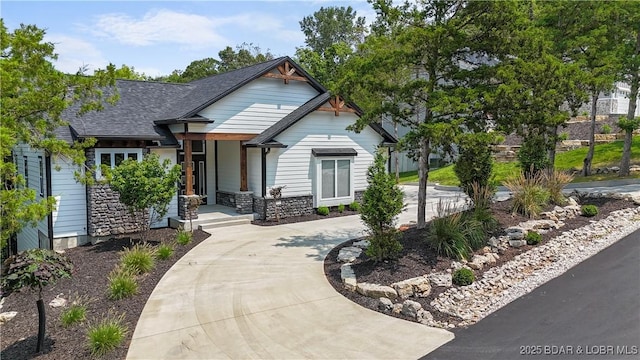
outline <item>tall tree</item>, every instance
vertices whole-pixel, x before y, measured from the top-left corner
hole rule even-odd
[[[80,102],[79,113],[102,109],[104,99],[113,102],[117,100],[116,92],[104,93],[104,86],[113,86],[115,82],[113,65],[109,65],[106,70],[96,71],[93,76],[85,76],[79,72],[74,75],[66,75],[55,69],[52,63],[57,57],[54,51],[54,44],[42,41],[46,32],[33,25],[22,25],[10,33],[0,18],[0,95],[2,105],[0,109],[0,247],[4,247],[11,235],[17,233],[28,224],[34,224],[49,214],[55,201],[52,197],[38,201],[34,190],[24,186],[24,179],[18,175],[16,165],[11,160],[12,151],[18,144],[23,143],[37,149],[43,149],[47,154],[67,157],[80,166],[85,162],[84,148],[93,144],[90,140],[73,144],[55,138],[54,131],[65,123],[61,116],[62,112],[73,103]]]
[[[479,49],[479,43],[498,43],[497,38],[501,33],[500,27],[510,23],[509,19],[513,3],[444,1],[426,1],[395,6],[390,0],[379,0],[372,3],[378,15],[375,30],[365,41],[349,65],[349,71],[341,83],[341,88],[349,94],[358,91],[371,94],[374,101],[364,102],[370,107],[353,128],[358,131],[371,122],[377,122],[383,117],[391,118],[410,130],[403,140],[416,156],[419,166],[419,181],[417,226],[422,229],[426,224],[426,187],[429,170],[428,156],[437,149],[446,149],[450,147],[456,133],[460,130],[484,130],[488,118],[484,108],[484,92],[491,88],[491,66],[488,62],[477,59],[488,58],[487,51]],[[487,26],[497,28],[489,32]]]
[[[306,47],[296,48],[296,60],[321,83],[331,90],[335,90],[335,83],[340,74],[341,68],[357,47],[364,39],[366,33],[365,18],[357,16],[356,11],[349,7],[322,7],[312,15],[304,17],[299,23],[304,34]]]
[[[584,176],[590,175],[595,146],[595,130],[598,98],[600,93],[611,90],[620,68],[619,47],[623,34],[619,33],[621,18],[621,2],[584,1],[576,2],[567,0],[543,3],[542,10],[546,28],[551,30],[551,38],[562,58],[568,61],[579,65],[583,75],[581,81],[591,97],[590,132],[590,141],[588,153],[584,160],[582,172]]]
[[[624,37],[620,43],[622,47],[621,55],[622,64],[621,79],[630,85],[629,106],[626,119],[620,121],[619,125],[625,132],[624,143],[619,176],[628,176],[630,171],[631,148],[633,137],[633,131],[640,128],[640,117],[636,117],[637,102],[640,95],[640,2],[629,2],[622,3],[623,9],[623,26],[618,30],[623,32]]]
[[[119,68],[115,69],[114,75],[116,79],[140,80],[149,80],[149,76],[143,73],[138,73],[133,66],[130,67],[124,64]]]
[[[264,54],[260,47],[251,43],[244,43],[237,45],[235,51],[230,45],[218,52],[219,60],[211,57],[193,61],[183,70],[174,70],[170,75],[158,77],[154,80],[159,81],[176,82],[183,83],[193,81],[220,73],[234,70],[273,59],[274,55],[267,50]]]

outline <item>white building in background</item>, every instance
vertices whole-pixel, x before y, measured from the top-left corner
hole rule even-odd
[[[597,101],[596,115],[608,116],[609,115],[627,115],[630,103],[630,85],[623,82],[616,82],[614,87],[611,91],[600,93],[599,97]],[[585,115],[589,116],[591,111],[591,102],[589,101],[581,106],[578,111],[578,115]],[[636,107],[635,116],[640,116],[640,98],[638,98]]]

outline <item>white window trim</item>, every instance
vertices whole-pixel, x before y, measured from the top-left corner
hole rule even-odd
[[[315,157],[315,182],[313,198],[315,208],[322,206],[337,206],[341,204],[347,205],[354,201],[355,197],[354,182],[354,156],[333,156],[329,157]],[[322,198],[322,161],[326,160],[331,160],[335,161],[340,160],[349,160],[350,164],[349,172],[349,196],[338,197],[325,199]]]
[[[133,153],[137,154],[137,158],[138,162],[142,161],[143,148],[96,148],[95,151],[96,179],[102,179],[101,166],[101,159],[103,154],[110,154],[110,159],[111,163],[108,165],[113,169],[115,166],[115,153],[124,153],[124,160],[128,159],[128,154]]]

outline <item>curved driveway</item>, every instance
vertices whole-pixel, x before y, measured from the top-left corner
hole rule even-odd
[[[127,359],[212,359],[216,358],[305,359],[367,358],[414,359],[424,355],[453,338],[450,332],[394,318],[360,307],[335,291],[324,277],[323,260],[330,249],[341,242],[362,235],[362,227],[358,216],[345,217],[271,227],[244,225],[211,230],[213,235],[180,259],[161,280],[150,297],[137,324],[128,352]],[[403,223],[413,219],[415,212],[410,209],[400,218]]]

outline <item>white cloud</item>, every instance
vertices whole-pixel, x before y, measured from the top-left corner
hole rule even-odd
[[[106,38],[110,38],[127,45],[146,46],[167,43],[179,44],[191,48],[198,48],[222,46],[229,41],[214,30],[219,25],[214,20],[201,15],[183,13],[162,9],[148,12],[141,18],[137,19],[125,14],[105,14],[97,17],[97,21],[91,29],[94,33]]]
[[[297,43],[302,44],[304,41],[304,34],[299,30],[288,29],[283,23],[283,17],[278,17],[263,13],[246,13],[238,15],[216,19],[216,22],[222,25],[232,25],[247,31],[253,32],[262,37],[266,35],[272,39],[281,41],[287,43]],[[244,41],[251,42],[249,40]]]
[[[101,53],[92,43],[76,38],[65,35],[57,34],[46,34],[46,41],[54,43],[55,47],[55,51],[58,55],[58,59],[54,64],[57,70],[67,73],[76,73],[82,67],[86,66],[89,74],[93,74],[93,70],[106,67],[108,63]]]

